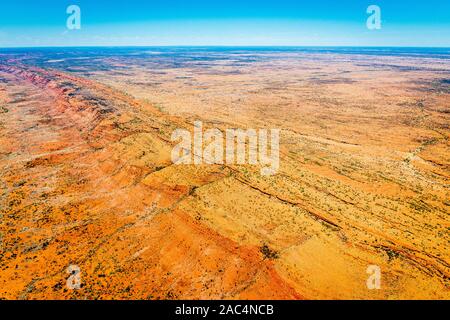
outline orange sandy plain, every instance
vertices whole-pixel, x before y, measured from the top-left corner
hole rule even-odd
[[[449,148],[450,92],[449,87],[450,61],[438,58],[358,55],[327,53],[258,53],[248,60],[243,52],[231,58],[159,65],[150,58],[139,61],[108,56],[98,61],[108,68],[65,70],[51,64],[35,66],[15,58],[3,59],[0,65],[0,240],[0,299],[19,299],[449,299],[450,256],[449,251],[449,199],[450,153]],[[281,128],[280,169],[276,176],[261,176],[258,166],[230,165],[173,166],[171,133],[178,128],[191,128],[197,119],[209,128]],[[379,265],[382,271],[381,290],[367,289],[368,265]],[[74,291],[66,286],[69,265],[80,267],[82,288]]]

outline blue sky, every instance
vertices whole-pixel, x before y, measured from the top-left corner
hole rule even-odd
[[[95,0],[26,0],[15,0],[2,3],[0,9],[0,47],[33,46],[97,46],[140,45],[146,46],[173,45],[275,45],[298,46],[433,46],[450,47],[450,1],[444,0],[273,0],[136,0],[115,1]],[[381,30],[369,30],[366,26],[367,15],[366,10],[371,3],[381,7],[382,25]],[[69,30],[66,26],[67,15],[66,8],[73,3],[81,8],[81,30]]]

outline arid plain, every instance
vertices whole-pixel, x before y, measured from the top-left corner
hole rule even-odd
[[[0,299],[450,299],[449,194],[450,165],[450,54],[344,50],[167,48],[127,49],[86,49],[0,51]],[[171,133],[178,128],[192,129],[194,121],[202,121],[207,128],[281,128],[280,169],[275,176],[262,176],[257,165],[173,165]],[[367,267],[377,265],[382,271],[381,289],[369,291]],[[81,269],[81,288],[75,291],[67,287],[68,267],[74,265]]]

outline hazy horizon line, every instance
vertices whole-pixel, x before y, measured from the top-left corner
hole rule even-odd
[[[414,48],[419,49],[423,48],[436,49],[450,49],[450,46],[416,46],[418,45],[403,46],[363,45],[201,45],[195,44],[197,45],[93,45],[79,45],[57,46],[50,46],[46,45],[40,46],[6,46],[4,47],[0,46],[0,49],[13,49],[54,48],[184,48],[248,48]]]

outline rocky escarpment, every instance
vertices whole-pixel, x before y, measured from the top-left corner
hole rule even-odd
[[[1,228],[0,297],[8,299],[62,298],[99,299],[116,298],[120,299],[233,298],[302,298],[299,294],[279,276],[272,261],[265,258],[259,247],[240,244],[218,233],[182,209],[183,201],[195,196],[193,184],[198,186],[214,182],[230,174],[227,169],[201,168],[191,178],[192,170],[175,184],[158,180],[150,181],[155,174],[160,175],[171,171],[169,129],[177,126],[178,120],[163,116],[151,106],[136,101],[126,95],[91,81],[56,72],[29,67],[0,65],[2,104],[7,106],[8,112],[0,114],[1,211]],[[81,287],[77,291],[67,286],[69,266],[77,266],[81,273]]]

